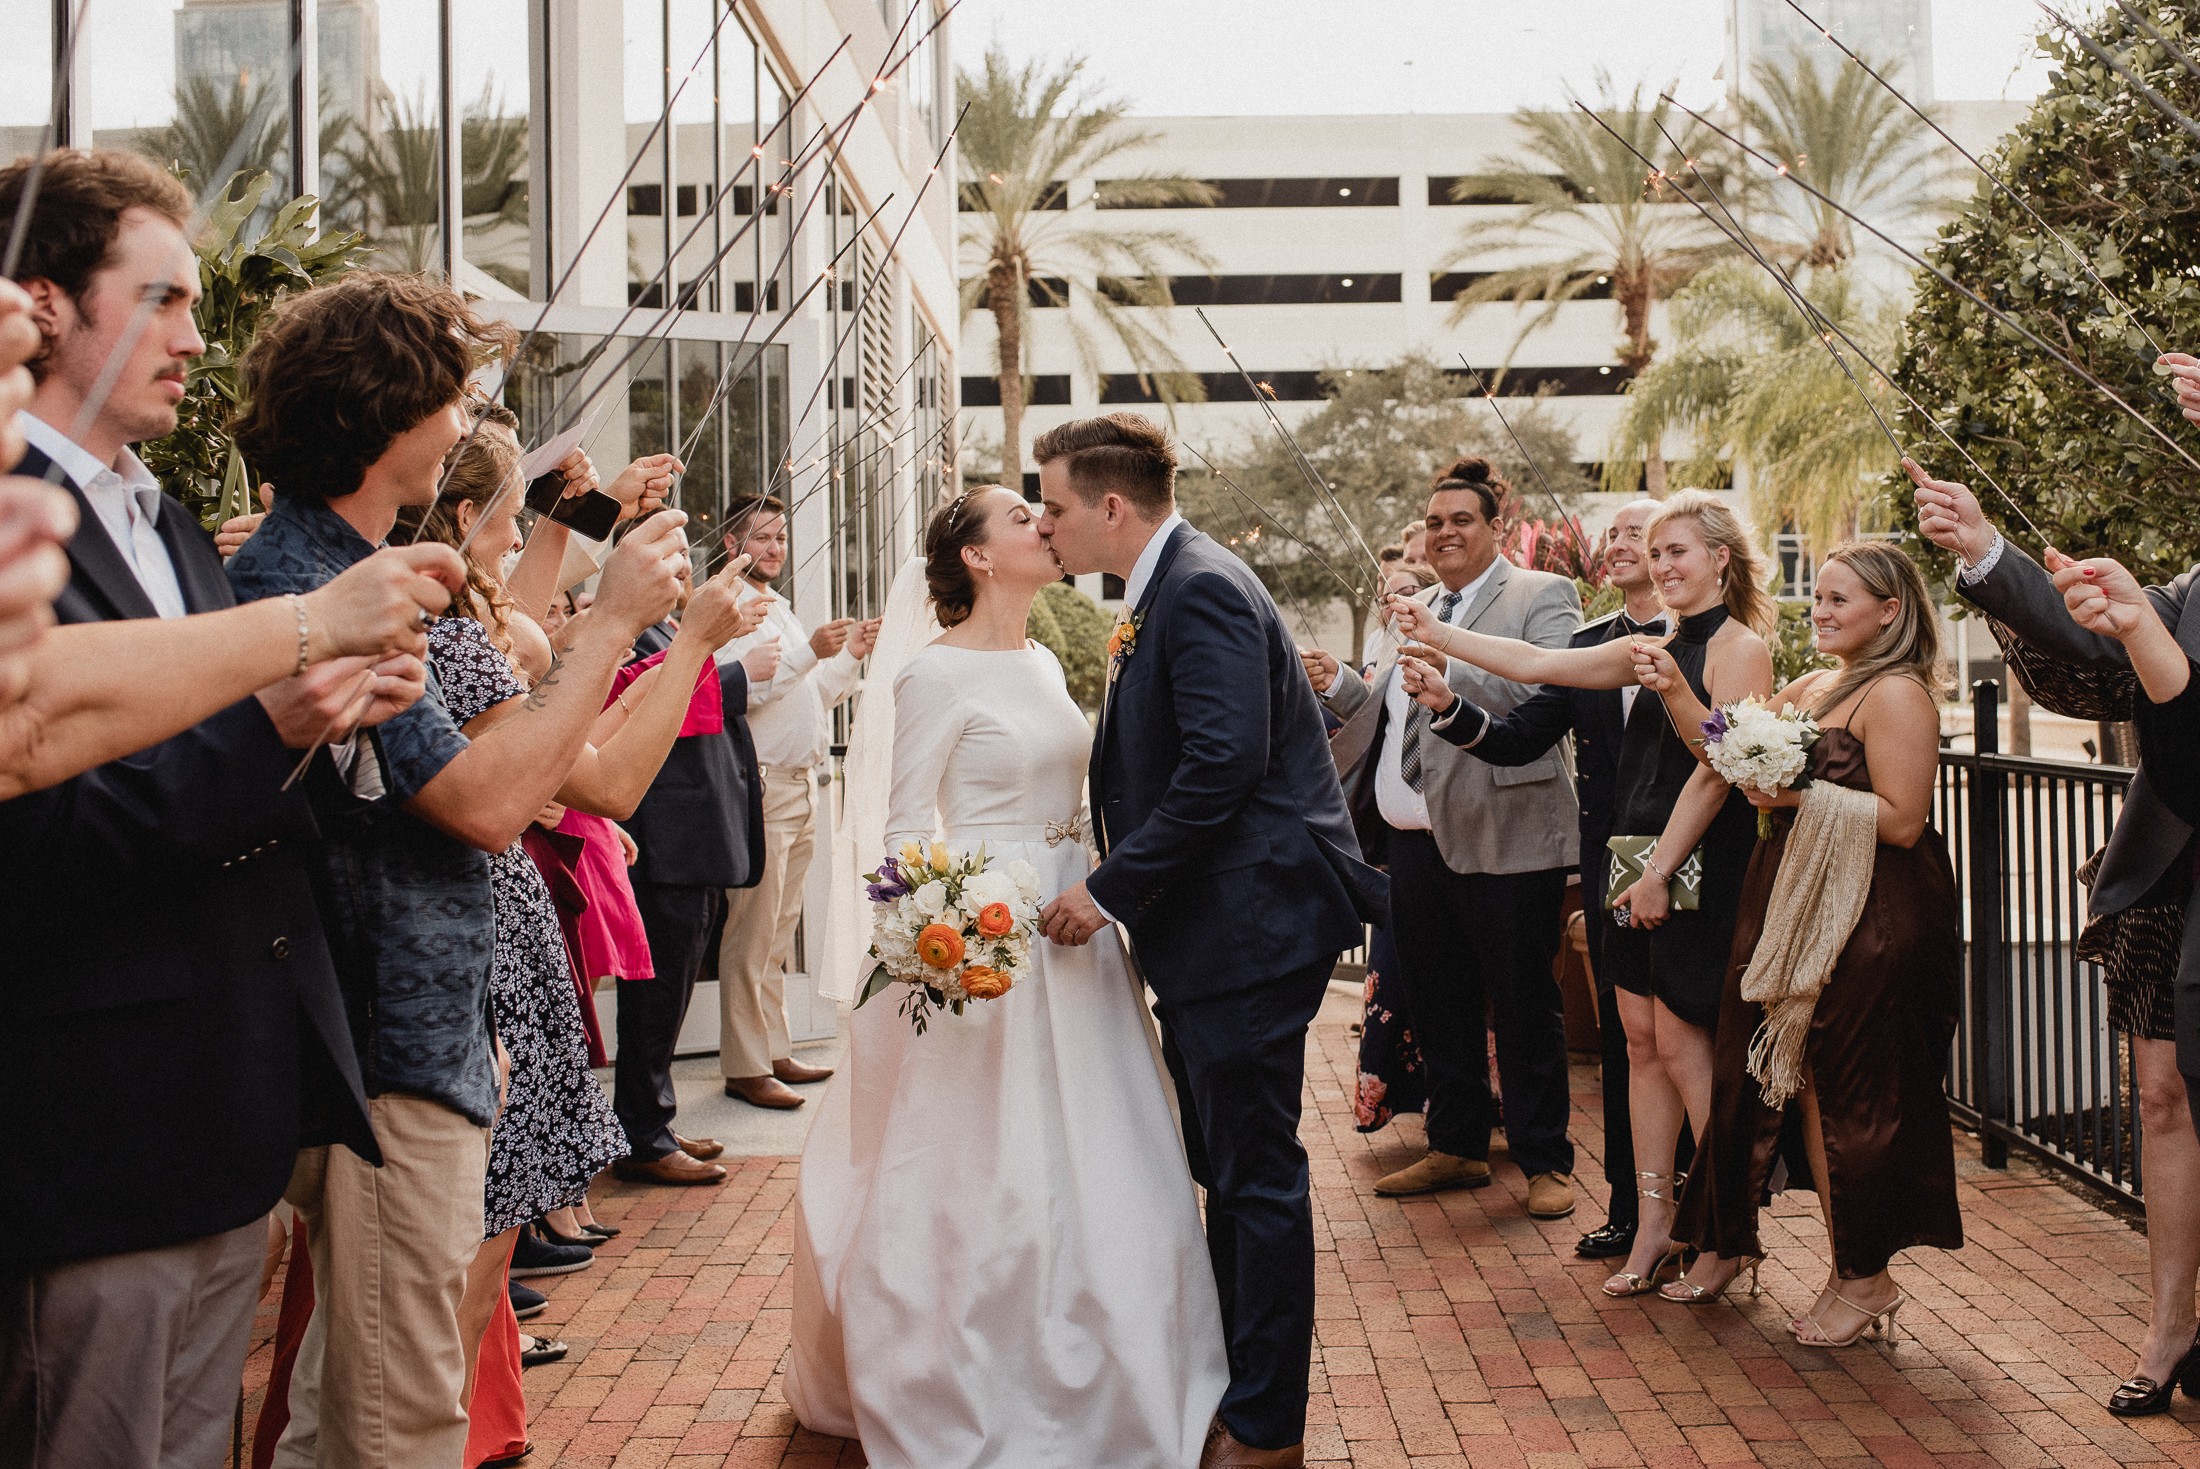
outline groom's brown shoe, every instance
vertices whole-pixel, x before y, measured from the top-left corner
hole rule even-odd
[[[1304,1443],[1273,1450],[1258,1449],[1240,1442],[1218,1416],[1211,1427],[1199,1461],[1199,1469],[1302,1469],[1304,1462]]]
[[[1377,1181],[1373,1189],[1378,1196],[1391,1197],[1425,1194],[1459,1188],[1481,1188],[1492,1182],[1489,1166],[1485,1160],[1469,1159],[1431,1150],[1424,1158]]]

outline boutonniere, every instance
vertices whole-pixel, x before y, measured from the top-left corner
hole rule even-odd
[[[1124,662],[1134,653],[1138,634],[1145,618],[1143,611],[1133,614],[1128,620],[1118,623],[1111,632],[1108,642],[1108,655],[1117,664]]]

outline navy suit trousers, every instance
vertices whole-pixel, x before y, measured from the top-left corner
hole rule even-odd
[[[1166,1060],[1177,1088],[1190,1170],[1206,1191],[1209,1256],[1218,1285],[1231,1377],[1219,1414],[1241,1442],[1268,1450],[1298,1444],[1304,1439],[1315,1301],[1313,1229],[1308,1158],[1298,1138],[1307,1029],[1320,1007],[1335,961],[1325,960],[1248,989],[1184,1004],[1158,1004]]]

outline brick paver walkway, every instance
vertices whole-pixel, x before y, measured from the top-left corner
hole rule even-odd
[[[1494,1187],[1402,1203],[1374,1198],[1371,1181],[1414,1154],[1415,1122],[1366,1138],[1352,1130],[1353,1006],[1332,1001],[1310,1047],[1308,1145],[1314,1159],[1320,1297],[1308,1461],[1419,1469],[1547,1469],[1875,1460],[1892,1465],[2104,1466],[2170,1462],[2200,1467],[2200,1406],[2181,1399],[2173,1416],[2121,1422],[2098,1405],[2131,1364],[2146,1310],[2144,1238],[2027,1165],[1987,1171],[1966,1139],[1957,1142],[1968,1246],[1960,1252],[1915,1251],[1896,1265],[1910,1336],[1844,1351],[1805,1349],[1785,1329],[1823,1281],[1823,1231],[1801,1194],[1784,1195],[1766,1222],[1765,1296],[1702,1308],[1601,1296],[1607,1266],[1574,1260],[1572,1241],[1602,1216],[1587,1199],[1573,1220],[1542,1224],[1524,1214],[1524,1179],[1499,1156]],[[527,1373],[536,1469],[863,1465],[857,1445],[804,1433],[783,1401],[780,1370],[790,1331],[788,1206],[798,1165],[790,1159],[737,1159],[727,1186],[693,1191],[607,1184],[596,1209],[625,1230],[588,1273],[544,1282],[552,1305],[532,1326],[572,1344],[568,1361]],[[1574,1127],[1586,1176],[1599,1151],[1594,1069],[1574,1068]],[[268,1353],[258,1345],[247,1382],[255,1411]]]

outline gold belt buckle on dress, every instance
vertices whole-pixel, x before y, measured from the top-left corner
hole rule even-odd
[[[1074,817],[1067,822],[1047,821],[1045,842],[1051,849],[1065,842],[1076,842],[1082,839],[1081,823]]]

